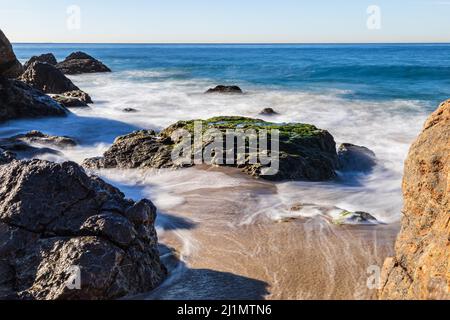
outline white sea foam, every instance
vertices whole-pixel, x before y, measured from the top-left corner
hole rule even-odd
[[[247,93],[243,95],[204,95],[204,91],[218,83],[208,79],[190,79],[180,71],[125,71],[108,74],[73,76],[74,82],[93,97],[95,104],[86,109],[72,109],[74,115],[64,119],[45,119],[16,121],[10,122],[0,128],[0,136],[7,136],[35,129],[51,134],[72,136],[80,141],[80,147],[62,151],[64,156],[46,156],[51,160],[72,160],[81,162],[84,158],[101,155],[117,136],[140,128],[161,129],[178,120],[205,118],[221,115],[238,115],[261,118],[276,122],[300,122],[311,123],[330,132],[338,143],[347,142],[366,146],[376,153],[380,164],[373,173],[351,184],[339,183],[312,183],[288,182],[277,185],[278,191],[277,200],[270,206],[274,216],[281,210],[278,205],[286,207],[297,202],[338,206],[348,210],[367,211],[386,222],[399,220],[401,204],[401,180],[403,165],[409,146],[419,131],[426,116],[425,107],[415,100],[398,100],[377,102],[356,100],[342,98],[343,91],[332,90],[319,93],[294,90],[286,90],[257,87],[249,84],[240,84]],[[179,186],[185,187],[221,186],[221,180],[211,179],[213,173],[205,171],[196,171],[196,183],[187,183],[183,174],[154,175],[150,180],[149,190],[156,185],[167,185],[166,190],[172,189],[172,195],[163,199],[154,195],[165,188],[154,188],[153,199],[163,208],[178,204],[179,200],[176,195]],[[260,116],[259,111],[270,106],[279,113],[275,116]],[[142,176],[127,175],[126,179],[133,183],[148,183]],[[124,113],[123,108],[136,108],[138,113]],[[250,217],[256,212],[248,212]]]

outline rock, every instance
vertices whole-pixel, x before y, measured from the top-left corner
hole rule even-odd
[[[345,143],[340,146],[338,151],[339,165],[340,170],[348,172],[350,171],[355,172],[369,172],[373,170],[377,163],[376,154],[368,148],[347,143]]]
[[[89,107],[89,105],[87,103],[80,100],[76,98],[67,96],[65,95],[50,95],[50,97],[62,105],[67,108],[72,108]]]
[[[137,203],[126,199],[120,191],[97,177],[87,175],[77,164],[69,162],[58,164],[37,160],[31,161],[14,161],[0,167],[0,271],[2,275],[0,283],[0,298],[51,300],[80,299],[85,300],[114,299],[150,291],[160,284],[166,275],[166,268],[160,263],[155,227],[156,209],[150,201],[144,200]],[[70,289],[67,284],[76,284],[75,278],[81,280],[79,289]]]
[[[352,212],[344,210],[338,216],[333,218],[333,223],[339,225],[345,225],[349,224],[352,225],[356,224],[361,225],[361,224],[368,225],[374,225],[379,224],[379,223],[376,218],[371,215],[371,214],[364,212],[356,211],[358,212]]]
[[[54,66],[57,64],[57,61],[55,57],[52,53],[46,53],[48,54],[43,54],[38,56],[34,56],[29,59],[24,65],[24,70],[28,69],[28,67],[29,67],[35,62],[47,63]]]
[[[30,118],[50,116],[66,116],[69,111],[48,96],[26,84],[20,81],[7,79],[0,77],[0,121],[3,121],[22,118]]]
[[[59,70],[54,66],[47,63],[35,62],[28,67],[28,68],[22,75],[19,80],[20,80],[28,84],[34,88],[46,93],[60,94],[63,93],[76,90],[81,90]]]
[[[154,131],[143,130],[134,132],[128,135],[117,138],[111,148],[105,153],[103,157],[84,160],[83,166],[90,169],[109,168],[170,168],[175,166],[171,159],[171,155],[173,144],[172,142],[167,143],[167,139],[160,138]]]
[[[265,110],[264,108],[260,114],[263,115],[274,115],[279,114],[272,108],[265,108]]]
[[[74,139],[64,136],[54,136],[48,135],[38,131],[30,131],[30,132],[12,137],[10,140],[21,141],[32,144],[50,145],[62,148],[73,147],[77,145],[77,143]]]
[[[135,113],[139,111],[133,108],[126,108],[122,110],[127,113]]]
[[[5,150],[2,148],[0,148],[0,165],[6,164],[14,160],[15,158],[15,154]]]
[[[88,103],[93,103],[93,102],[90,96],[86,93],[80,90],[75,90],[73,91],[65,92],[62,94],[49,94],[52,98],[62,105],[67,108],[71,108],[88,107]]]
[[[93,104],[92,98],[86,93],[80,90],[76,90],[72,91],[64,92],[63,96],[70,98],[75,98],[82,102],[86,103],[87,104]]]
[[[396,243],[396,256],[386,260],[383,268],[382,281],[382,288],[379,295],[381,299],[405,299],[409,300],[436,299],[449,300],[450,296],[450,199],[449,185],[450,161],[450,100],[441,104],[437,110],[428,119],[421,134],[411,147],[405,166],[403,184],[404,206],[403,211],[402,229]]]
[[[263,164],[259,162],[251,164],[248,160],[250,153],[245,162],[239,165],[235,162],[234,166],[239,168],[244,172],[250,175],[270,180],[296,180],[319,181],[329,180],[335,177],[335,170],[338,165],[336,150],[336,145],[333,138],[328,132],[306,124],[278,124],[266,122],[262,120],[240,117],[218,117],[201,121],[203,129],[216,129],[223,135],[227,129],[253,129],[256,133],[260,130],[275,129],[280,130],[280,145],[279,170],[272,175],[266,174],[266,169],[270,164]],[[179,129],[183,129],[192,134],[194,129],[194,120],[190,121],[181,121],[163,130],[159,135],[152,131],[140,131],[118,138],[110,149],[101,158],[87,159],[84,164],[87,168],[175,168],[192,165],[192,163],[173,163],[171,154],[177,145],[172,139],[172,134]],[[202,150],[206,150],[213,138],[205,133],[202,142]],[[225,164],[213,162],[208,164],[219,165]],[[233,147],[231,151],[236,156]]]
[[[76,74],[90,73],[107,72],[111,72],[111,70],[101,62],[87,54],[82,52],[76,52],[71,54],[62,62],[58,63],[56,67],[60,70],[65,74],[73,75]]]
[[[0,29],[0,76],[11,78],[15,78],[19,76],[23,71],[22,65],[20,63],[17,59],[15,55],[11,44],[2,31]]]
[[[205,92],[208,94],[211,93],[225,93],[242,94],[243,92],[240,87],[236,86],[229,86],[219,85],[214,88],[211,88]]]

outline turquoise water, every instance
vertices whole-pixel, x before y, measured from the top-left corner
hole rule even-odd
[[[173,72],[168,78],[182,80],[206,78],[243,85],[249,84],[264,87],[319,91],[332,88],[350,90],[344,97],[350,99],[386,100],[391,99],[412,99],[424,101],[432,108],[440,101],[446,98],[450,90],[450,44],[372,45],[140,45],[72,44],[15,44],[14,48],[19,59],[25,60],[33,55],[52,51],[60,60],[75,50],[83,50],[102,60],[116,71],[133,70],[152,70]]]

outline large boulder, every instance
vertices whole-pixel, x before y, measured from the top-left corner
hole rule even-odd
[[[57,64],[56,67],[60,70],[65,74],[73,75],[78,74],[88,73],[111,72],[111,69],[109,68],[101,62],[89,55],[83,52],[74,52],[67,57],[64,61]]]
[[[201,150],[207,153],[214,136],[208,135],[208,129],[215,129],[220,135],[224,135],[226,131],[235,129],[244,130],[253,130],[257,133],[261,131],[274,129],[280,131],[279,148],[279,171],[269,173],[265,170],[274,164],[248,161],[255,154],[251,152],[245,155],[245,161],[228,165],[237,167],[247,174],[271,180],[297,180],[320,181],[329,180],[335,177],[335,171],[338,166],[335,141],[328,132],[307,124],[279,124],[266,122],[262,120],[240,117],[218,117],[199,121],[205,129],[201,143]],[[158,134],[152,131],[140,131],[118,138],[110,149],[105,153],[103,157],[85,160],[84,166],[91,168],[160,168],[189,166],[189,163],[172,161],[172,151],[179,145],[173,135],[179,130],[184,130],[193,136],[195,120],[190,121],[181,121],[167,128]],[[231,145],[230,149],[223,152],[233,152],[235,159],[237,154]],[[218,165],[226,165],[213,160],[215,155],[209,164]]]
[[[54,66],[50,64],[46,63],[38,62],[33,62],[28,68],[22,75],[19,80],[20,80],[28,84],[34,88],[40,90],[45,93],[61,94],[62,93],[78,90],[81,90],[59,70]]]
[[[7,79],[3,77],[0,77],[0,122],[3,121],[22,118],[31,118],[49,116],[66,116],[69,111],[51,98],[43,93],[20,81]]]
[[[23,71],[22,65],[20,63],[17,59],[15,55],[11,44],[2,31],[0,29],[0,76],[11,78],[15,78],[19,76]]]
[[[243,92],[241,88],[237,86],[232,86],[218,85],[217,87],[211,88],[206,91],[207,94],[213,93],[228,94],[242,94]]]
[[[58,164],[38,160],[28,161],[14,161],[0,168],[0,299],[114,299],[150,291],[161,283],[166,274],[166,268],[160,263],[155,227],[156,208],[148,199],[137,202],[126,199],[120,191],[97,177],[87,175],[77,164],[69,162]]]
[[[450,100],[443,103],[428,119],[422,132],[411,148],[405,166],[403,185],[404,202],[402,228],[396,244],[396,256],[386,260],[383,271],[380,294],[380,299],[450,299],[450,186],[449,182],[450,166]]]
[[[24,70],[28,69],[32,64],[36,62],[47,63],[54,66],[57,64],[57,61],[55,57],[52,53],[48,53],[37,56],[34,56],[29,59],[24,65]]]
[[[345,143],[340,146],[338,151],[339,165],[339,169],[343,171],[350,172],[364,172],[366,173],[372,171],[375,166],[376,166],[377,162],[376,154],[371,150],[365,147],[352,144],[348,143]]]

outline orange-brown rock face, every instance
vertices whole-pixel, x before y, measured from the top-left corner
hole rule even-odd
[[[387,259],[384,265],[382,279],[382,288],[379,295],[381,299],[450,299],[450,178],[449,174],[450,162],[450,99],[440,105],[427,121],[423,131],[411,148],[406,164],[403,184],[404,202],[402,229],[396,243],[396,257]]]

